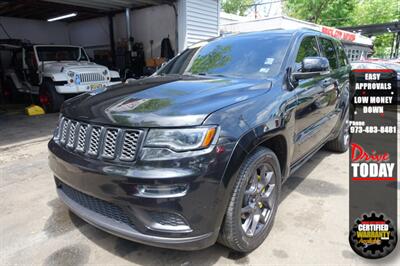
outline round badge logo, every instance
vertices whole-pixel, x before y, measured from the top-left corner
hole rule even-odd
[[[394,224],[389,219],[385,219],[383,213],[378,216],[372,212],[369,216],[365,214],[362,218],[357,219],[350,233],[349,238],[350,245],[357,254],[365,258],[375,259],[385,257],[393,251],[397,243],[397,235]]]

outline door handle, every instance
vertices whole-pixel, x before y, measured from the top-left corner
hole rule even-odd
[[[336,80],[328,79],[330,80],[324,80],[322,83],[322,87],[324,88],[324,92],[326,93],[331,91],[335,89],[338,96],[340,92],[339,87],[339,82]]]
[[[337,94],[337,96],[339,96],[341,92],[339,86],[339,81],[337,80],[335,80],[334,83]]]
[[[323,80],[321,85],[323,86],[321,87],[325,87],[324,88],[329,86],[333,84],[331,83],[333,83],[331,79],[327,79]]]

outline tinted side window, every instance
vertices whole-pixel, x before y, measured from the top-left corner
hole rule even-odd
[[[323,55],[328,59],[331,69],[337,69],[338,67],[336,52],[333,44],[331,40],[320,38],[320,41]]]
[[[345,52],[343,47],[339,42],[337,45],[338,50],[339,64],[340,66],[344,66],[348,65],[348,60]]]
[[[319,54],[317,42],[315,37],[309,36],[311,37],[305,37],[302,41],[300,45],[299,50],[296,57],[296,63],[301,63],[304,58],[307,57],[315,56],[319,56]]]

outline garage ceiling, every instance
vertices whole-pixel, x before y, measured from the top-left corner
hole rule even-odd
[[[92,0],[88,1],[74,0],[4,0],[0,2],[0,16],[14,17],[31,19],[46,20],[50,18],[59,16],[75,12],[79,14],[75,17],[69,18],[61,21],[70,22],[88,19],[106,15],[112,13],[117,13],[122,11],[126,8],[130,8],[135,9],[158,5],[165,4],[169,4],[175,2],[175,0]]]

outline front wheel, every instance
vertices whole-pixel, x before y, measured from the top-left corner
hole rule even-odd
[[[55,87],[52,81],[46,80],[45,80],[39,90],[39,100],[41,105],[45,110],[48,113],[56,112],[59,111],[61,106],[64,101],[64,96],[60,94],[56,91]]]
[[[279,202],[279,197],[281,189],[281,173],[278,158],[269,148],[259,147],[243,162],[226,213],[219,241],[228,247],[240,252],[249,252],[255,249],[262,244],[272,227],[273,222]]]

